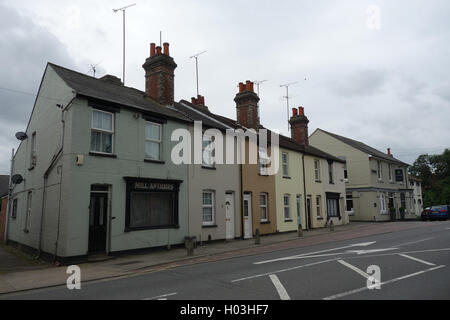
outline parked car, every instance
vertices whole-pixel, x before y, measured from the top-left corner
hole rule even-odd
[[[436,205],[438,206],[433,206],[429,208],[425,208],[421,215],[422,220],[446,220],[449,218],[450,212],[450,206],[448,205]]]

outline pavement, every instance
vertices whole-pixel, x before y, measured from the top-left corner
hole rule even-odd
[[[416,268],[421,265],[440,268],[426,272],[436,274],[450,264],[449,257],[449,232],[450,222],[430,222],[408,221],[388,223],[354,223],[344,226],[336,226],[334,232],[324,229],[308,231],[300,239],[295,232],[261,237],[261,245],[255,245],[253,240],[239,240],[206,244],[196,249],[194,257],[186,257],[186,250],[180,248],[138,255],[132,255],[101,262],[81,264],[82,290],[69,291],[65,285],[67,279],[66,268],[52,266],[44,269],[19,271],[0,274],[0,299],[42,299],[145,299],[167,295],[179,299],[278,299],[283,296],[298,299],[316,299],[325,294],[322,290],[341,293],[350,290],[366,271],[360,264],[363,258],[379,254],[384,275],[388,274],[393,279],[400,277],[406,269],[412,274],[423,271]],[[439,240],[436,251],[416,253],[420,255],[437,255],[430,265],[396,254],[401,250],[412,249],[406,246],[413,246],[425,250],[435,247],[435,238]],[[284,274],[273,273],[274,266],[284,271],[302,269],[301,276],[292,289],[290,279]],[[312,288],[307,295],[296,287],[308,288],[317,276],[325,282],[325,288],[318,290]],[[450,287],[448,281],[434,283],[437,288],[442,287],[442,291],[437,291],[436,296],[449,298]],[[339,249],[344,247],[342,262],[337,262],[336,249],[340,255]],[[259,282],[257,290],[253,290],[251,283]],[[349,286],[342,286],[338,279],[348,282]],[[403,264],[399,269],[393,268],[399,263]],[[356,242],[366,244],[361,246],[354,246]],[[358,294],[366,294],[364,289]],[[407,262],[415,265],[403,265]],[[307,264],[298,265],[300,261]],[[343,276],[338,273],[346,271]],[[331,262],[333,267],[329,270]]]

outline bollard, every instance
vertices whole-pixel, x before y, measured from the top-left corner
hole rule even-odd
[[[256,245],[260,244],[260,234],[259,229],[256,229],[255,232],[255,243]]]
[[[193,241],[194,237],[188,237],[188,239],[186,241],[187,256],[193,256],[194,254],[194,243]]]
[[[330,227],[329,225],[330,229],[330,232],[333,232],[334,230],[334,225],[332,219],[330,222]]]
[[[303,226],[299,225],[298,233],[298,237],[302,237],[303,236],[303,232],[302,227]]]

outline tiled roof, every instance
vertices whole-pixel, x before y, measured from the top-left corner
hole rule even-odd
[[[409,166],[409,164],[403,162],[389,155],[378,150],[363,143],[359,141],[348,138],[329,132],[322,129],[318,129],[325,133],[326,133],[335,138],[359,150],[375,157],[383,159],[392,162],[402,165]]]
[[[345,163],[345,160],[340,159],[318,149],[312,146],[308,146],[304,147],[295,141],[291,138],[279,134],[279,145],[284,148],[327,159],[330,160]],[[192,120],[201,120],[205,117],[200,114],[202,114],[210,118],[212,118],[232,128],[236,129],[243,128],[235,120],[222,116],[213,113],[203,107],[199,107],[192,104],[187,101],[183,100],[179,103],[183,105],[188,105],[192,109],[198,110],[196,111],[189,110],[191,111],[187,113],[195,119]],[[206,123],[208,126],[215,127],[221,130],[223,126],[219,126],[215,121],[211,122],[208,118]],[[270,142],[270,135],[271,131],[265,127],[261,126],[262,129],[267,129],[268,133],[268,142]],[[182,110],[189,109],[185,106],[180,107],[180,111]],[[175,107],[179,108],[178,103]]]
[[[157,115],[160,115],[177,120],[186,121],[190,120],[173,108],[160,105],[151,99],[145,96],[145,92],[113,82],[100,79],[83,74],[54,64],[50,63],[49,64],[68,86],[76,91],[80,95],[101,100],[106,101],[140,110]]]

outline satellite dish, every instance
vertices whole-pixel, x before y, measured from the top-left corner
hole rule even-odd
[[[16,174],[12,176],[11,179],[12,183],[17,184],[21,184],[23,182],[23,178],[20,174]]]
[[[26,133],[22,132],[17,132],[15,135],[16,138],[21,141],[25,140],[28,137]]]

